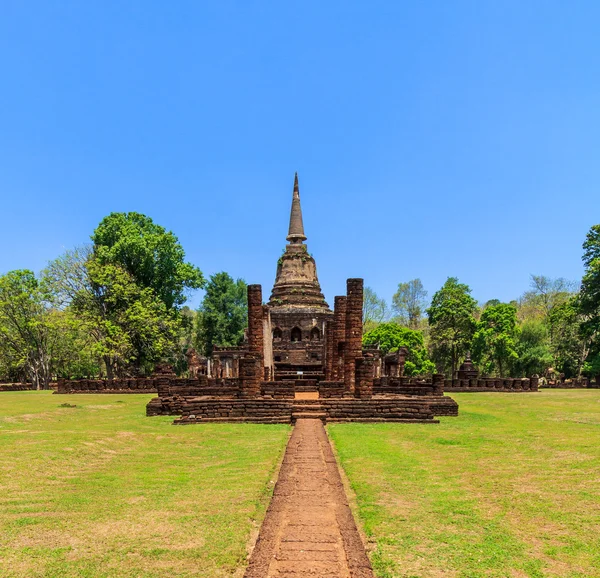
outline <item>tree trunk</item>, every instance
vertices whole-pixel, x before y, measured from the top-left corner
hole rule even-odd
[[[106,372],[107,379],[110,380],[114,379],[114,373],[113,369],[112,360],[110,356],[106,354],[103,358],[105,364]]]
[[[42,387],[45,391],[50,389],[51,374],[50,367],[50,360],[44,359],[43,358],[42,363],[41,373]]]
[[[451,354],[452,360],[452,369],[451,380],[454,381],[455,379],[456,368],[457,362],[456,348],[454,344],[452,346],[452,356]]]
[[[29,372],[31,381],[36,390],[40,390],[40,384],[39,375],[37,369],[32,363],[29,369]]]
[[[587,357],[588,351],[587,345],[585,341],[583,341],[582,350],[582,352],[579,360],[578,361],[578,378],[581,378],[582,371],[584,362]]]

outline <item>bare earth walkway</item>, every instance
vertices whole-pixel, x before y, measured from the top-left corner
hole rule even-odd
[[[352,515],[333,453],[322,422],[318,419],[298,419],[288,444],[274,493],[244,578],[293,578],[308,577],[373,578],[372,569]]]

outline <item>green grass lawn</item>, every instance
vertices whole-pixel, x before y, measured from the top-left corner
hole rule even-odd
[[[242,576],[249,544],[255,536],[267,506],[273,484],[273,478],[290,432],[287,426],[236,424],[175,427],[169,417],[145,418],[145,406],[151,395],[52,395],[47,392],[0,393],[0,577],[87,577]],[[59,408],[62,403],[77,404],[76,408]]]
[[[452,395],[460,404],[459,418],[442,418],[440,425],[366,424],[343,424],[327,426],[340,460],[355,493],[357,513],[372,548],[370,554],[378,578],[403,577],[600,577],[600,390],[544,391],[532,394],[473,393]]]

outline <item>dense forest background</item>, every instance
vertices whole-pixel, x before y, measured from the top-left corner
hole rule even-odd
[[[103,219],[91,236],[91,243],[71,249],[49,263],[39,276],[28,270],[14,270],[0,276],[0,381],[29,381],[42,390],[55,378],[136,376],[151,373],[157,362],[169,362],[181,376],[187,372],[186,354],[191,347],[208,357],[215,345],[239,345],[243,340],[247,319],[246,282],[221,271],[206,280],[199,268],[185,261],[185,253],[176,236],[140,213],[113,213]],[[440,371],[451,377],[469,352],[484,375],[521,377],[534,375],[593,376],[600,374],[600,224],[590,228],[583,246],[584,277],[577,281],[532,274],[529,288],[508,304],[494,299],[480,305],[468,286],[452,276],[431,297],[419,278],[400,282],[389,303],[367,286],[364,297],[364,344],[390,352],[404,345],[409,352],[405,370],[410,376]],[[184,305],[191,291],[204,289],[205,295],[197,311]]]

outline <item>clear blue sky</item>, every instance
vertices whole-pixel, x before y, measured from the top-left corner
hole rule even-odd
[[[600,1],[313,1],[52,1],[3,0],[0,22],[0,273],[17,267],[38,270],[66,249],[85,242],[102,217],[115,210],[146,213],[179,236],[189,259],[207,275],[223,270],[262,286],[267,298],[286,234],[294,171],[298,171],[306,232],[327,299],[344,292],[346,277],[359,277],[389,300],[398,282],[420,277],[431,296],[450,275],[470,285],[477,300],[516,298],[528,287],[530,273],[581,278],[581,244],[590,226],[600,222]]]

